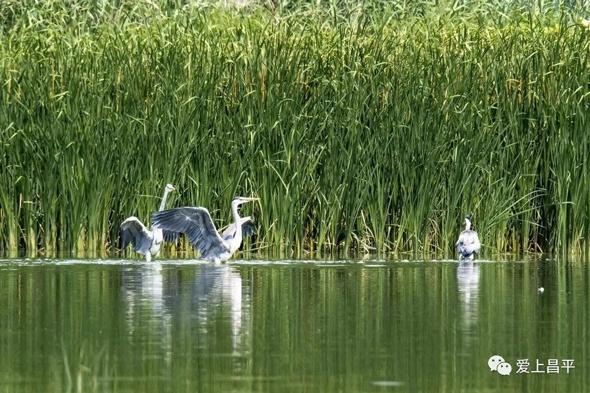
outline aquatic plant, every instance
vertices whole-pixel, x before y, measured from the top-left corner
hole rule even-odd
[[[158,2],[139,5],[125,1],[112,5],[87,1],[53,2],[3,2],[0,11],[0,251],[24,249],[33,254],[63,252],[102,254],[114,250],[120,221],[132,214],[146,220],[157,207],[159,190],[169,181],[180,189],[170,205],[201,205],[209,207],[215,220],[228,220],[227,206],[235,194],[261,197],[255,250],[294,256],[319,253],[402,253],[450,255],[465,213],[471,211],[483,244],[482,252],[526,251],[573,252],[587,249],[590,220],[589,184],[590,32],[576,10],[489,6],[457,7],[442,5],[434,10],[376,2],[339,8],[305,6],[225,8],[181,4],[167,7]],[[167,251],[178,252],[191,248],[184,243]]]

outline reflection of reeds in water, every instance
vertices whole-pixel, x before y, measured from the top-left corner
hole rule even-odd
[[[110,366],[109,356],[104,347],[100,350],[89,354],[83,343],[79,343],[78,347],[80,348],[75,359],[68,359],[68,353],[72,352],[66,349],[65,345],[62,340],[62,353],[63,371],[54,370],[56,377],[54,380],[56,387],[61,385],[61,392],[68,393],[99,392],[103,392],[106,386],[111,384],[108,382],[113,380],[113,373]]]
[[[586,391],[588,376],[580,365],[590,363],[587,347],[578,343],[590,341],[588,300],[590,271],[582,266],[532,261],[525,263],[476,263],[473,267],[451,263],[386,263],[379,266],[358,264],[318,266],[312,263],[285,266],[244,264],[236,268],[195,265],[161,265],[162,291],[154,291],[157,305],[161,296],[163,318],[156,313],[140,283],[150,269],[141,265],[67,264],[0,265],[3,281],[0,287],[0,381],[5,391],[50,392],[81,391],[124,392],[291,391],[354,392],[371,390],[372,382],[402,384],[401,390],[458,392],[463,391],[484,391],[500,382],[485,366],[491,351],[510,357],[572,356],[580,367],[574,373],[550,378],[530,378],[527,383],[536,391]],[[235,327],[230,302],[240,296],[221,290],[242,286],[241,340],[236,344],[232,338]],[[126,291],[136,292],[133,333],[129,334]],[[522,391],[522,379],[509,377],[502,381],[504,391]],[[465,314],[478,317],[467,336],[461,323]],[[170,348],[163,345],[162,325],[170,328]],[[547,289],[542,296],[536,292],[541,284]],[[197,311],[206,310],[204,318]]]

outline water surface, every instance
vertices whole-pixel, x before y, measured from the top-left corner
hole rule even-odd
[[[587,267],[550,261],[528,262],[476,262],[468,265],[455,262],[410,262],[388,263],[365,262],[313,263],[237,261],[221,266],[189,261],[170,261],[148,264],[134,261],[4,260],[0,262],[0,392],[138,392],[375,392],[522,392],[586,392],[590,385],[590,271]],[[529,371],[535,370],[537,358],[545,371],[549,359],[574,359],[575,369],[559,369],[559,374],[516,373],[518,359],[529,359]],[[499,353],[513,368],[511,375],[503,376],[489,370],[488,357]]]

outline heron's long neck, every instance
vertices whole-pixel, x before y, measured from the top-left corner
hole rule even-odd
[[[239,215],[238,209],[238,205],[233,203],[232,204],[232,215],[234,222],[236,226],[236,235],[241,235],[241,218]]]
[[[465,230],[468,231],[471,229],[471,221],[468,219],[466,219],[465,222]]]
[[[165,206],[166,202],[169,192],[170,191],[166,188],[163,195],[159,209],[159,211],[161,211],[165,209]]]

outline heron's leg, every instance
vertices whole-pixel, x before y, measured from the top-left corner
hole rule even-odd
[[[147,251],[145,255],[147,263],[148,262],[152,261],[151,260],[151,252],[149,251]]]

